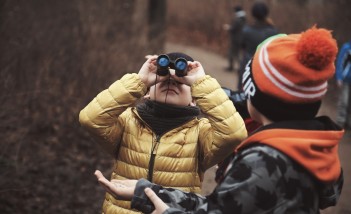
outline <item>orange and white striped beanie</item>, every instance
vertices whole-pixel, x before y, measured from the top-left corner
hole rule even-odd
[[[328,85],[328,80],[333,77],[335,70],[334,63],[338,49],[336,41],[332,36],[330,31],[322,28],[312,27],[313,28],[299,34],[280,34],[269,38],[259,45],[253,58],[246,67],[243,76],[243,90],[257,110],[273,121],[278,121],[296,119],[309,119],[315,117],[319,109],[322,97],[326,94]]]

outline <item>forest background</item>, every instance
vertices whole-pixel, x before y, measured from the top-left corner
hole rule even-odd
[[[144,55],[163,53],[166,43],[180,44],[192,47],[197,47],[225,56],[228,48],[228,34],[221,26],[230,21],[233,6],[241,4],[247,12],[251,23],[250,8],[254,0],[179,0],[173,1],[151,0],[0,0],[0,170],[0,213],[99,213],[104,195],[104,190],[98,186],[93,173],[96,168],[109,174],[113,160],[103,152],[80,126],[78,120],[79,111],[99,92],[126,73],[137,72],[144,61]],[[267,0],[270,10],[270,17],[281,33],[298,33],[314,25],[331,29],[339,45],[351,39],[351,12],[351,1],[343,0]]]

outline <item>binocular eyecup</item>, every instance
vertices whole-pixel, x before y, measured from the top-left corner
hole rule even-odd
[[[157,74],[161,76],[165,76],[169,74],[169,68],[173,69],[175,70],[175,74],[179,77],[182,77],[187,75],[187,71],[188,63],[186,59],[181,57],[180,57],[175,60],[174,61],[170,59],[168,55],[164,54],[160,55],[159,55],[156,62],[157,62]]]

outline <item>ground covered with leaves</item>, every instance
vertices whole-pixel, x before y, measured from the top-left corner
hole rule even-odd
[[[72,113],[70,122],[66,117],[57,115],[55,121],[45,122],[45,117],[36,121],[35,114],[47,113],[46,109],[38,109],[41,105],[35,104],[36,111],[29,106],[22,106],[21,110],[8,106],[6,113],[2,112],[0,116],[2,121],[0,137],[2,141],[0,145],[0,213],[100,213],[105,191],[98,184],[93,174],[97,168],[109,175],[112,164],[112,158],[106,155],[91,139],[86,132],[82,130],[78,122],[78,112]]]

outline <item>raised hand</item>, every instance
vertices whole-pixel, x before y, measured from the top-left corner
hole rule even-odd
[[[188,61],[188,71],[186,76],[182,77],[178,77],[173,73],[171,73],[172,78],[184,84],[191,86],[196,80],[200,79],[206,75],[204,69],[199,61],[193,61],[195,62]]]
[[[147,59],[145,63],[142,66],[138,73],[139,76],[142,82],[148,87],[157,83],[163,81],[167,80],[169,77],[169,75],[164,76],[160,76],[156,74],[157,70],[156,60],[158,56],[156,55],[147,55],[146,57]]]

